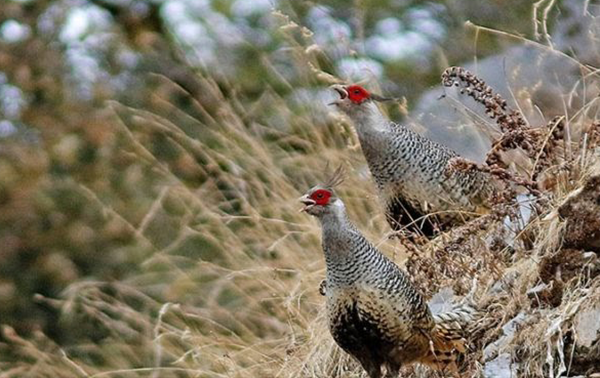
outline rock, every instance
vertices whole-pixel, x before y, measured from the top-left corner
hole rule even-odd
[[[428,304],[433,315],[453,310],[453,303],[454,291],[449,287],[443,288],[432,297],[428,303]]]
[[[595,84],[582,88],[576,84],[580,81],[580,68],[578,64],[557,53],[525,46],[514,46],[499,54],[479,60],[476,65],[466,64],[464,67],[482,79],[506,100],[511,108],[519,108],[532,127],[544,126],[554,116],[561,115],[564,108],[563,101],[556,93],[564,93],[572,88],[578,88],[573,93],[573,101],[568,104],[575,111],[586,105],[586,99],[595,96],[599,86]],[[489,134],[497,127],[485,114],[484,108],[465,95],[459,94],[457,88],[448,88],[436,87],[421,96],[414,109],[409,115],[410,119],[423,126],[426,135],[436,141],[448,146],[467,158],[481,163],[490,146]],[[560,82],[556,80],[558,74],[561,78]],[[578,135],[573,134],[572,138],[577,139]]]
[[[598,305],[594,308],[582,311],[575,317],[575,329],[577,336],[576,341],[577,345],[587,348],[590,348],[595,341],[600,337],[599,333],[600,329],[600,305]]]
[[[488,362],[484,365],[484,369],[483,374],[485,378],[513,378],[517,376],[517,364],[513,363],[510,353],[503,353],[493,360]]]
[[[488,360],[494,356],[498,353],[510,343],[514,338],[516,330],[519,325],[524,323],[527,318],[526,314],[524,312],[520,312],[519,314],[509,321],[502,327],[503,335],[499,339],[492,343],[486,346],[483,353],[484,359]]]

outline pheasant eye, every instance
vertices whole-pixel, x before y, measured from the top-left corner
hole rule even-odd
[[[360,94],[360,91],[357,89],[355,89],[354,92],[354,94]]]
[[[331,194],[328,190],[319,189],[312,194],[311,197],[316,203],[318,205],[324,206],[328,204]]]

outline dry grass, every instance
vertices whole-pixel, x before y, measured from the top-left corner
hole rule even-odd
[[[152,112],[110,104],[130,141],[125,150],[161,178],[155,201],[140,224],[129,224],[127,214],[120,214],[85,187],[88,198],[104,208],[105,216],[126,224],[150,250],[140,274],[121,282],[75,282],[60,299],[36,298],[61,310],[64,318],[73,318],[100,331],[97,342],[62,349],[40,333],[25,340],[6,327],[3,331],[11,352],[20,362],[0,367],[2,377],[195,377],[365,377],[357,365],[335,346],[327,330],[323,301],[317,290],[324,273],[318,223],[298,211],[297,197],[326,176],[326,167],[342,164],[353,168],[339,190],[359,228],[397,262],[404,263],[427,296],[449,286],[460,296],[470,292],[483,315],[473,326],[471,341],[473,345],[465,364],[470,376],[480,376],[485,360],[506,352],[519,364],[519,376],[545,377],[590,372],[598,358],[598,342],[590,353],[576,345],[575,318],[579,312],[599,305],[600,279],[592,268],[593,262],[583,261],[574,275],[562,283],[559,302],[530,295],[530,290],[542,281],[538,270],[542,261],[561,252],[562,219],[550,216],[569,193],[598,171],[597,119],[583,108],[561,120],[565,129],[584,126],[579,139],[566,141],[568,148],[545,148],[557,139],[555,121],[547,129],[526,135],[536,138],[525,153],[534,168],[543,157],[543,169],[512,173],[540,183],[537,177],[552,177],[533,198],[538,204],[530,221],[509,232],[503,225],[505,216],[516,214],[515,203],[501,199],[495,212],[420,247],[403,248],[397,240],[388,240],[389,233],[351,128],[344,120],[312,100],[305,109],[269,88],[253,103],[223,92],[223,84],[210,77],[197,77],[205,97],[202,102],[190,98],[193,111],[183,111],[158,94]],[[309,31],[283,19],[282,33],[290,42],[290,61],[296,62],[295,69],[309,81],[325,85],[339,80],[318,69],[317,55],[322,53],[312,43]],[[483,349],[502,338],[502,326],[521,312],[525,315],[513,338],[484,359]],[[168,161],[158,158],[150,143],[159,136],[172,154]],[[432,375],[428,369],[408,367],[418,378]],[[159,240],[157,230],[170,229],[170,240]],[[505,143],[503,148],[520,148],[519,143]],[[210,110],[203,107],[204,102],[220,105]],[[506,187],[517,188],[514,179]],[[582,80],[598,79],[586,75]]]

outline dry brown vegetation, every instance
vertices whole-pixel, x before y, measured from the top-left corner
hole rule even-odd
[[[513,361],[518,376],[543,377],[572,376],[600,373],[600,344],[597,338],[581,334],[585,320],[600,312],[600,279],[596,245],[600,207],[598,190],[600,133],[595,100],[547,123],[545,129],[530,128],[518,110],[511,110],[474,76],[456,68],[457,84],[486,94],[479,97],[503,132],[483,166],[461,161],[448,169],[482,169],[497,175],[505,190],[493,212],[419,247],[390,236],[355,137],[347,121],[311,100],[304,105],[313,109],[300,115],[297,103],[268,90],[251,105],[236,97],[234,84],[226,88],[210,76],[199,76],[195,84],[203,100],[189,96],[192,111],[184,112],[156,92],[151,110],[132,109],[117,103],[110,104],[124,141],[120,158],[134,160],[144,168],[134,175],[151,175],[159,184],[150,189],[156,198],[140,218],[118,212],[118,206],[97,195],[92,188],[78,186],[90,206],[98,207],[115,228],[133,236],[144,252],[139,274],[121,281],[81,281],[70,286],[59,299],[36,296],[38,302],[60,310],[62,318],[99,333],[101,342],[60,347],[39,331],[26,338],[4,326],[3,352],[18,361],[0,365],[0,377],[365,377],[361,369],[336,346],[328,333],[319,283],[324,274],[318,223],[300,212],[296,198],[326,176],[326,167],[342,163],[353,168],[339,191],[356,223],[365,234],[408,271],[427,297],[450,287],[457,296],[470,296],[482,313],[470,332],[471,349],[464,362],[465,376],[481,376],[491,360],[504,356]],[[312,42],[310,31],[278,15],[297,69],[310,81],[326,85],[340,80],[319,69],[320,51]],[[522,222],[514,194],[525,190],[532,198],[531,219]],[[422,367],[407,367],[402,376],[428,377],[434,374]],[[598,82],[598,75],[582,65],[582,83]],[[174,83],[169,89],[184,97],[189,95]],[[513,220],[511,227],[504,226],[506,218]],[[161,151],[152,149],[160,139]]]

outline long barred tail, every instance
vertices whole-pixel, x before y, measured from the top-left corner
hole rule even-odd
[[[478,311],[472,306],[468,304],[461,304],[453,306],[452,310],[434,315],[435,325],[431,339],[431,353],[424,358],[421,362],[438,370],[448,371],[452,373],[458,373],[458,368],[456,362],[458,355],[467,351],[468,347],[465,332],[466,327],[475,320]]]
[[[477,310],[472,305],[466,303],[454,305],[451,310],[433,315],[437,330],[448,337],[459,336],[463,337],[465,327],[467,326],[475,320],[477,314]]]

